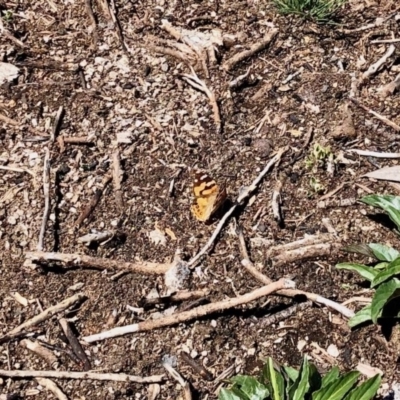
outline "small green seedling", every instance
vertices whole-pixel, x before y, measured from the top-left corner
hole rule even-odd
[[[313,20],[318,23],[330,23],[337,12],[348,0],[272,0],[279,13],[289,15],[289,14],[298,15],[304,18]]]

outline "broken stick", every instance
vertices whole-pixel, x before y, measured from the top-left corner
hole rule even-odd
[[[183,78],[193,87],[197,89],[206,94],[209,99],[213,111],[215,124],[216,125],[217,133],[221,133],[221,120],[219,108],[215,95],[206,85],[204,81],[200,80],[192,67],[190,67],[192,75],[187,74],[183,74]]]
[[[350,100],[355,104],[369,113],[378,119],[394,129],[398,132],[400,132],[400,126],[390,120],[384,116],[381,115],[369,108],[364,105],[358,100],[350,96]]]
[[[81,254],[76,254],[49,252],[40,252],[27,252],[25,256],[27,260],[40,262],[51,261],[55,261],[89,267],[103,270],[107,269],[126,270],[131,272],[135,272],[147,274],[158,275],[163,274],[168,271],[171,266],[168,262],[167,264],[148,262],[144,261],[136,263],[126,262],[115,260],[93,257]]]
[[[79,341],[75,335],[68,322],[66,318],[59,319],[59,323],[75,355],[79,358],[83,365],[84,370],[87,371],[91,369],[91,364]]]
[[[149,320],[130,325],[119,327],[96,334],[87,336],[82,339],[90,343],[124,335],[131,333],[137,333],[157,329],[162,327],[175,325],[184,322],[200,318],[207,315],[245,304],[285,288],[294,288],[295,285],[293,281],[286,279],[281,279],[246,294],[225,300],[200,306],[191,310],[175,314],[162,318],[154,320]]]
[[[93,372],[57,371],[25,370],[0,370],[0,376],[14,378],[38,378],[71,379],[87,379],[105,381],[127,382],[142,383],[157,383],[163,381],[164,375],[156,375],[145,377],[124,374],[122,373],[97,373]]]
[[[47,222],[50,214],[50,156],[49,149],[46,147],[45,151],[43,175],[43,190],[45,202],[45,205],[42,219],[42,223],[39,236],[37,248],[38,252],[43,250],[44,238],[46,227]]]
[[[113,184],[115,196],[116,203],[119,210],[121,213],[123,210],[123,204],[122,191],[121,182],[123,178],[123,171],[121,167],[120,156],[119,150],[117,149],[113,152],[112,159],[113,162],[112,166],[112,170]]]
[[[35,378],[38,383],[53,394],[54,396],[60,400],[68,400],[68,398],[61,390],[52,380],[45,378],[41,378],[37,377],[39,378]]]
[[[55,305],[48,308],[36,316],[26,321],[6,334],[6,336],[14,335],[23,331],[26,329],[36,325],[50,318],[56,314],[64,311],[76,303],[81,301],[85,299],[86,297],[82,292],[70,297]],[[0,341],[1,342],[2,337]]]
[[[111,177],[110,175],[106,175],[103,179],[102,186],[101,190],[100,188],[96,189],[95,193],[89,203],[83,210],[75,223],[75,224],[78,228],[83,222],[86,218],[88,218],[99,202],[102,195],[109,182],[111,181]]]
[[[322,304],[333,309],[337,311],[349,319],[355,315],[353,311],[342,305],[318,295],[300,290],[296,289],[286,289],[284,290],[279,290],[276,294],[288,297],[305,296],[307,299],[316,303]],[[244,238],[243,233],[239,226],[236,231],[239,238],[240,251],[243,258],[241,263],[246,270],[261,283],[265,285],[271,284],[272,280],[262,273],[254,266],[249,257],[246,246]]]
[[[227,72],[233,69],[235,65],[242,61],[263,50],[269,45],[278,33],[278,28],[273,28],[266,33],[263,39],[259,42],[252,45],[249,50],[242,51],[226,61],[223,65],[223,67]]]

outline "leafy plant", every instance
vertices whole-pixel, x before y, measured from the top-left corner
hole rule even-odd
[[[370,283],[370,287],[376,289],[371,303],[366,306],[358,312],[349,321],[349,326],[353,327],[368,321],[371,321],[377,325],[379,318],[395,318],[400,317],[400,305],[394,300],[400,296],[400,281],[398,278],[400,274],[400,252],[393,248],[383,244],[372,243],[366,244],[347,246],[346,251],[361,254],[375,259],[375,263],[371,266],[355,263],[339,263],[336,268],[352,271],[357,273],[363,278]],[[360,200],[366,204],[380,208],[386,212],[394,223],[400,232],[400,197],[389,195],[369,195]]]
[[[311,198],[313,194],[320,194],[324,192],[325,190],[325,186],[322,184],[320,182],[317,178],[313,177],[311,177],[309,183],[311,189],[311,193],[309,193],[309,195]]]
[[[306,159],[305,164],[308,169],[313,169],[315,173],[320,167],[324,167],[328,162],[333,163],[334,161],[334,155],[329,147],[325,147],[319,144],[320,143],[315,143],[310,155]]]
[[[306,356],[299,371],[290,367],[278,367],[271,358],[268,358],[260,377],[256,378],[250,376],[240,375],[233,377],[230,381],[231,385],[229,389],[223,388],[219,394],[219,400],[367,400],[371,399],[375,396],[380,385],[381,379],[380,375],[377,375],[360,384],[357,383],[360,373],[356,371],[352,371],[348,373],[341,375],[337,366],[333,367],[325,376],[321,376],[314,364],[310,363]]]
[[[4,17],[2,17],[5,22],[11,22],[13,20],[13,16],[14,16],[12,11],[10,10],[4,10],[3,12],[2,10],[3,16]]]
[[[339,10],[340,7],[346,3],[346,0],[273,0],[273,1],[279,13],[286,14],[293,14],[314,20],[319,23],[323,23],[330,22],[335,13]]]

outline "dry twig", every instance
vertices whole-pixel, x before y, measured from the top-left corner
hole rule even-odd
[[[226,71],[230,71],[234,68],[236,64],[244,60],[265,49],[272,41],[278,33],[278,28],[273,28],[267,32],[261,41],[252,45],[249,50],[244,51],[236,54],[231,58],[226,61],[223,65],[223,67]]]
[[[209,99],[211,105],[213,110],[214,120],[216,125],[217,133],[221,133],[221,122],[220,113],[217,101],[215,95],[206,85],[204,81],[200,80],[195,72],[192,67],[190,67],[192,75],[187,74],[183,74],[183,77],[187,83],[188,83],[193,87],[201,91],[206,94]]]
[[[396,92],[400,87],[400,74],[398,74],[395,79],[391,82],[378,89],[378,91],[382,99],[383,98],[384,99]]]
[[[110,175],[106,175],[103,179],[102,186],[103,187],[99,189],[96,189],[95,193],[89,203],[83,210],[79,216],[75,224],[78,228],[82,224],[85,219],[88,218],[98,204],[103,193],[108,184],[111,180],[112,179]]]
[[[276,294],[285,296],[287,297],[304,296],[309,300],[317,303],[322,304],[333,309],[337,311],[346,317],[350,318],[354,316],[354,312],[340,304],[337,303],[318,295],[300,290],[294,289],[285,290],[279,290]],[[243,258],[241,263],[246,270],[255,278],[260,282],[266,285],[270,284],[273,281],[263,274],[254,266],[249,257],[246,246],[242,230],[238,226],[237,231],[239,242],[240,251]],[[304,238],[302,242],[309,243],[308,238]],[[289,243],[287,246],[289,249],[291,244]]]
[[[396,49],[394,45],[391,45],[383,56],[376,62],[369,67],[367,71],[365,71],[361,77],[361,82],[362,82],[378,71],[387,60],[391,57],[395,50]]]
[[[287,319],[292,315],[296,314],[300,311],[302,311],[312,306],[312,301],[305,301],[307,302],[298,303],[285,309],[281,311],[263,318],[261,318],[257,324],[257,327],[264,328],[271,325]]]
[[[43,262],[48,261],[55,261],[94,268],[103,269],[109,269],[124,270],[147,274],[159,275],[167,272],[171,265],[169,264],[146,262],[145,261],[136,263],[126,262],[115,260],[93,257],[85,255],[64,253],[47,252],[26,252],[26,259],[33,261]]]
[[[391,159],[396,159],[400,158],[400,153],[392,153],[378,152],[366,150],[356,149],[350,149],[345,151],[355,153],[361,156],[365,156],[378,158]]]
[[[208,381],[212,381],[213,379],[213,375],[201,364],[197,362],[188,354],[186,352],[182,351],[180,355],[183,361],[187,364],[204,379]]]
[[[53,352],[46,348],[36,341],[34,342],[28,339],[25,339],[20,342],[20,344],[36,354],[40,357],[44,359],[52,368],[57,369],[58,365],[58,361],[56,356],[55,356]]]
[[[150,298],[146,298],[141,301],[141,305],[144,307],[148,307],[153,305],[184,301],[202,299],[209,295],[209,290],[203,289],[204,290],[188,291],[181,291],[177,292],[172,295],[168,296]]]
[[[182,387],[184,391],[184,396],[185,400],[192,400],[192,396],[189,382],[185,381],[175,368],[174,368],[168,360],[163,360],[162,365],[165,369]]]
[[[358,100],[350,96],[350,100],[355,104],[369,113],[384,123],[389,126],[396,130],[398,132],[400,132],[400,126],[393,122],[387,118],[377,113],[364,105]]]
[[[82,339],[89,343],[104,340],[109,338],[116,337],[131,333],[137,333],[156,329],[167,326],[172,326],[184,322],[200,318],[207,315],[245,304],[285,288],[294,288],[294,282],[287,279],[281,279],[246,294],[225,300],[200,306],[191,310],[175,314],[155,320],[145,321],[130,325],[119,327],[93,335],[87,336]]]
[[[48,308],[39,314],[32,318],[26,321],[6,334],[6,336],[17,334],[50,318],[56,314],[64,311],[76,303],[81,301],[85,299],[86,297],[82,292],[70,297],[55,305]]]
[[[91,370],[91,365],[89,360],[84,351],[79,341],[75,335],[68,322],[65,318],[59,319],[59,323],[74,353],[82,362],[85,371]]]
[[[38,383],[53,394],[54,396],[60,400],[68,400],[68,398],[67,397],[55,383],[49,379],[45,378],[41,378],[37,377],[38,378],[35,378]]]
[[[50,156],[49,149],[46,147],[45,151],[43,175],[43,190],[45,202],[45,205],[42,219],[42,223],[39,236],[37,248],[38,251],[42,251],[43,249],[46,226],[50,213]]]
[[[282,182],[278,181],[273,191],[272,198],[272,205],[271,205],[273,213],[274,218],[277,222],[278,224],[282,224],[282,219],[280,203],[281,203],[281,196]]]
[[[28,169],[16,167],[8,166],[0,166],[0,170],[12,171],[14,172],[27,173],[34,177],[35,176],[33,172],[32,172]]]
[[[87,379],[105,381],[125,382],[144,383],[157,383],[163,381],[164,375],[156,375],[145,377],[124,374],[122,373],[98,373],[94,372],[56,371],[26,370],[0,370],[0,376],[14,378],[43,378],[66,379]]]
[[[260,173],[250,186],[249,186],[237,197],[236,202],[227,212],[220,221],[217,226],[213,234],[208,241],[198,253],[190,261],[189,259],[188,265],[193,268],[197,263],[201,257],[209,251],[219,234],[226,222],[240,204],[245,200],[256,190],[258,185],[264,177],[271,169],[275,164],[279,162],[282,156],[286,150],[286,148],[281,148],[277,153],[269,162],[266,166]]]
[[[123,210],[123,205],[122,192],[121,183],[123,176],[123,172],[121,166],[120,159],[120,155],[118,149],[117,149],[113,152],[112,159],[113,163],[112,165],[113,169],[112,170],[113,184],[115,196],[116,203],[119,210],[121,213]]]
[[[24,43],[19,40],[12,35],[4,26],[2,18],[0,18],[0,35],[2,35],[13,42],[19,46],[23,48],[25,48],[25,47]]]
[[[92,9],[91,0],[85,0],[85,8],[91,22],[91,27],[90,27],[92,35],[92,48],[95,49],[97,48],[98,38],[96,20]]]
[[[58,110],[54,121],[53,128],[51,133],[50,140],[53,144],[54,143],[57,136],[61,127],[62,120],[64,115],[64,110],[62,106],[60,106]]]

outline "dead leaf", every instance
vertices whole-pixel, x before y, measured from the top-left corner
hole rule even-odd
[[[389,181],[400,182],[400,166],[395,166],[391,167],[385,167],[369,173],[368,173],[362,176],[365,177],[381,180]]]
[[[173,240],[177,240],[176,236],[172,230],[168,228],[165,228],[165,233]]]

